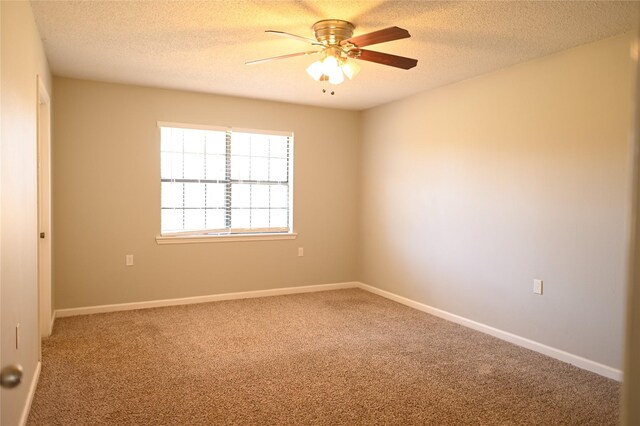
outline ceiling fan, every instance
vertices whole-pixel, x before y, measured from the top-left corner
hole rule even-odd
[[[385,53],[362,49],[362,47],[410,37],[409,31],[395,26],[353,37],[355,26],[347,21],[335,19],[317,21],[312,27],[316,40],[280,31],[268,30],[266,32],[308,43],[320,49],[283,55],[246,62],[247,66],[277,60],[300,56],[320,54],[321,59],[311,64],[306,70],[315,81],[327,81],[332,84],[339,84],[343,82],[346,75],[350,80],[358,73],[359,67],[353,59],[364,60],[407,70],[416,66],[418,61],[414,59]]]

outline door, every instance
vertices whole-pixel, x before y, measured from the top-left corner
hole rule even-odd
[[[626,426],[640,425],[640,362],[640,314],[640,68],[638,61],[640,46],[640,37],[636,27],[636,40],[633,52],[636,90],[635,95],[635,110],[633,126],[632,155],[633,179],[632,183],[630,231],[628,257],[629,266],[628,268],[627,313],[624,376],[623,383],[621,419],[621,425]]]

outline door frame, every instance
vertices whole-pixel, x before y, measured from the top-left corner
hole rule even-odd
[[[37,180],[38,230],[38,281],[38,319],[40,339],[50,335],[53,322],[52,317],[52,268],[51,201],[51,106],[50,97],[42,78],[38,75],[37,80]],[[44,238],[39,237],[44,232]]]

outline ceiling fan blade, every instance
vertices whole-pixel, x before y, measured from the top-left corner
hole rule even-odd
[[[323,46],[323,44],[318,42],[318,41],[313,39],[285,32],[273,30],[267,30],[264,32],[270,33],[284,37],[290,38],[296,40],[309,43],[313,45],[316,45]]]
[[[303,56],[319,53],[321,51],[309,51],[305,52],[301,52],[290,54],[272,57],[256,60],[245,62],[245,65],[253,65],[271,61],[290,58],[292,57]]]
[[[394,26],[384,29],[360,35],[344,40],[339,44],[343,45],[349,43],[353,44],[358,47],[362,47],[385,42],[412,37],[406,29],[405,29]]]
[[[354,57],[357,59],[368,61],[404,69],[407,70],[412,68],[417,65],[418,60],[410,58],[379,52],[361,49],[359,50],[361,55]]]

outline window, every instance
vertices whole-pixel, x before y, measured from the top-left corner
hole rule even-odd
[[[292,160],[293,138],[291,133],[213,128],[159,122],[161,139],[161,233],[166,236],[193,235],[219,235],[261,233],[292,233]]]

